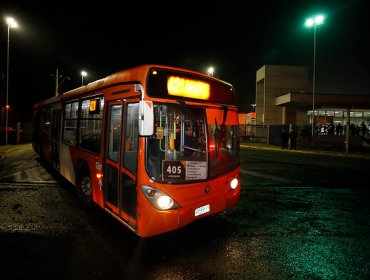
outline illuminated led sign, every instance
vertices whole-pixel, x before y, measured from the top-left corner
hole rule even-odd
[[[100,112],[100,110],[99,99],[92,99],[90,100],[89,111],[89,115],[99,114]]]
[[[168,94],[171,95],[192,98],[206,100],[210,97],[210,85],[205,82],[183,78],[176,76],[170,76],[167,81],[167,86]]]
[[[89,107],[90,112],[94,112],[96,109],[97,100],[91,100],[90,103],[90,109]]]

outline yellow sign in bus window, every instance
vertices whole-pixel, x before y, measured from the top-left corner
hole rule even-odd
[[[188,79],[175,76],[170,76],[167,81],[167,86],[168,94],[171,95],[191,98],[207,100],[210,94],[210,86],[208,83],[197,80]]]
[[[90,112],[95,112],[96,110],[97,100],[95,99],[91,100],[90,101],[90,109],[89,107]]]

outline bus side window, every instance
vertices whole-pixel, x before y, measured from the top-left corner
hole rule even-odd
[[[100,104],[103,104],[103,97],[98,98],[94,97],[93,99],[86,99],[81,102],[81,111],[79,121],[79,142],[80,148],[87,150],[94,153],[100,153],[101,141],[102,126],[103,114],[103,110],[100,110],[101,106]],[[95,110],[91,111],[92,106]]]
[[[69,145],[75,146],[76,144],[77,123],[77,115],[79,104],[78,106],[78,101],[72,101],[74,102],[70,102],[65,105],[64,116],[64,123],[63,138],[63,142]]]

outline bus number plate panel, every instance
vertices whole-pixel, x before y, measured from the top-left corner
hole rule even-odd
[[[196,216],[197,216],[210,212],[210,205],[208,204],[201,207],[197,208],[196,208],[194,213],[195,215]]]
[[[163,164],[162,168],[163,172],[163,179],[168,180],[175,180],[173,179],[184,180],[185,178],[185,173],[186,175],[185,168],[185,164],[180,161],[163,161],[162,164]]]
[[[202,180],[207,178],[207,161],[184,161],[166,160],[162,162],[162,170],[163,170],[162,174],[164,180]]]

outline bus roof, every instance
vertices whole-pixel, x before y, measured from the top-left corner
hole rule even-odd
[[[140,84],[145,87],[147,76],[150,68],[160,68],[175,71],[185,72],[185,73],[197,75],[206,79],[217,81],[229,86],[232,87],[232,85],[224,81],[217,78],[198,71],[188,69],[157,64],[146,64],[118,71],[105,77],[95,81],[89,83],[89,84],[70,90],[51,98],[47,100],[42,101],[34,105],[36,107],[42,104],[47,104],[59,101],[61,99],[70,99],[84,94],[115,85],[126,83],[136,83]]]

